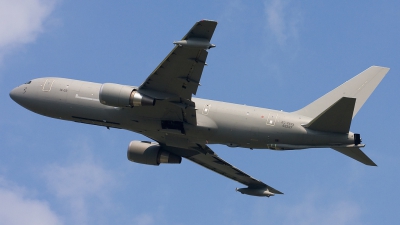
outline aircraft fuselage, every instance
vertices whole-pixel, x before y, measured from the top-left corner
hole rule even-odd
[[[354,135],[351,131],[347,134],[315,131],[301,126],[308,123],[313,119],[307,117],[287,112],[236,104],[197,98],[192,98],[196,108],[197,126],[186,123],[174,124],[174,115],[169,115],[168,124],[160,119],[169,113],[167,106],[165,110],[149,110],[152,106],[126,107],[114,107],[101,104],[99,100],[99,92],[102,84],[62,78],[47,77],[35,79],[12,90],[10,96],[19,104],[36,113],[53,118],[83,123],[128,130],[142,134],[154,140],[173,138],[185,137],[198,143],[211,144],[223,144],[232,147],[239,147],[255,149],[268,149],[281,150],[328,147],[337,146],[350,146],[354,144]],[[164,104],[161,100],[154,104]]]

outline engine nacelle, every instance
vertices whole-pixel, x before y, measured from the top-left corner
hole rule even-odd
[[[171,163],[180,164],[182,159],[181,157],[163,150],[162,150],[161,146],[157,143],[153,143],[141,141],[131,141],[128,147],[127,156],[130,161],[143,164],[154,165],[158,165],[161,163]]]
[[[105,83],[100,87],[99,98],[100,102],[105,105],[117,107],[136,106],[153,106],[155,103],[155,99],[145,95],[139,93],[136,88],[129,86],[111,83]]]

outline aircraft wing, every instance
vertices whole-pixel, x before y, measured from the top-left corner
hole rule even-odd
[[[193,147],[190,149],[182,149],[168,146],[164,146],[166,150],[186,158],[191,161],[222,175],[226,177],[248,186],[250,188],[267,188],[271,192],[275,194],[284,194],[266,184],[261,181],[254,178],[240,170],[229,163],[222,159],[216,154],[206,145],[202,147],[199,144],[198,147]]]
[[[176,45],[168,55],[148,77],[139,88],[139,91],[154,97],[157,99],[176,98],[180,98],[186,100],[191,100],[192,94],[196,94],[198,86],[200,85],[200,80],[203,69],[206,64],[206,59],[208,54],[207,49],[215,46],[209,43],[216,27],[217,23],[216,21],[203,20],[196,23],[182,39],[181,41],[174,42]]]
[[[215,21],[203,20],[196,23],[182,39],[181,41],[174,42],[175,46],[171,52],[167,56],[159,65],[147,78],[139,88],[140,93],[150,96],[156,100],[156,107],[159,106],[161,111],[166,111],[161,119],[185,122],[193,125],[197,125],[195,103],[191,100],[192,94],[196,94],[200,81],[203,69],[206,64],[206,59],[208,54],[207,50],[216,45],[209,44],[217,24]]]
[[[206,59],[208,54],[207,50],[215,46],[210,43],[211,38],[217,25],[215,21],[202,20],[196,23],[187,34],[181,40],[173,43],[177,44],[164,60],[160,64],[149,76],[139,88],[139,92],[157,99],[155,107],[159,107],[160,111],[166,111],[163,115],[161,119],[165,119],[171,123],[175,123],[175,121],[186,122],[190,124],[197,125],[195,104],[191,99],[193,94],[196,94],[198,86],[200,85],[200,80],[203,69],[206,64]],[[272,193],[281,194],[281,192],[252,177],[233,166],[216,155],[208,146],[193,143],[189,144],[188,140],[179,136],[169,135],[167,139],[153,137],[153,139],[159,142],[163,149],[187,159],[222,175],[246,185],[250,188],[259,189],[265,188]]]

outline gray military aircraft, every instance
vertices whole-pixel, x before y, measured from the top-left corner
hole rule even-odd
[[[244,194],[268,197],[283,193],[252,177],[220,158],[208,146],[212,144],[222,144],[232,147],[240,147],[252,149],[291,150],[311,148],[331,148],[360,162],[372,166],[377,165],[359,149],[365,145],[361,143],[360,135],[349,131],[352,119],[387,73],[389,68],[372,66],[328,93],[298,111],[286,112],[191,97],[197,92],[209,49],[215,47],[210,41],[217,24],[215,21],[203,20],[196,23],[180,41],[174,42],[175,46],[168,55],[139,87],[110,83],[102,84],[55,77],[49,77],[34,79],[13,89],[9,96],[20,105],[36,113],[53,118],[107,127],[124,129],[139,133],[155,141],[131,141],[128,147],[127,156],[130,161],[150,165],[158,165],[162,163],[181,163],[182,157],[247,186],[236,190]]]

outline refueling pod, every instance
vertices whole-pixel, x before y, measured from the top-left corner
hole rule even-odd
[[[255,196],[263,196],[268,197],[273,196],[276,194],[272,192],[266,187],[257,188],[253,188],[247,187],[249,188],[236,188],[236,191],[241,192],[239,193]]]
[[[131,141],[128,147],[127,156],[128,159],[133,162],[150,165],[158,165],[161,163],[180,164],[182,159],[181,157],[161,149],[163,148],[159,144],[154,142],[138,141]]]
[[[196,48],[210,49],[217,46],[214,46],[216,45],[210,43],[209,40],[202,38],[189,38],[191,39],[176,41],[172,43],[180,46]]]
[[[116,84],[112,83],[104,83],[101,87],[99,93],[99,99],[102,104],[110,106],[119,107],[123,107],[130,106],[134,107],[141,106],[153,106],[155,103],[155,99],[148,96],[142,94],[138,92],[137,88],[125,85]]]

